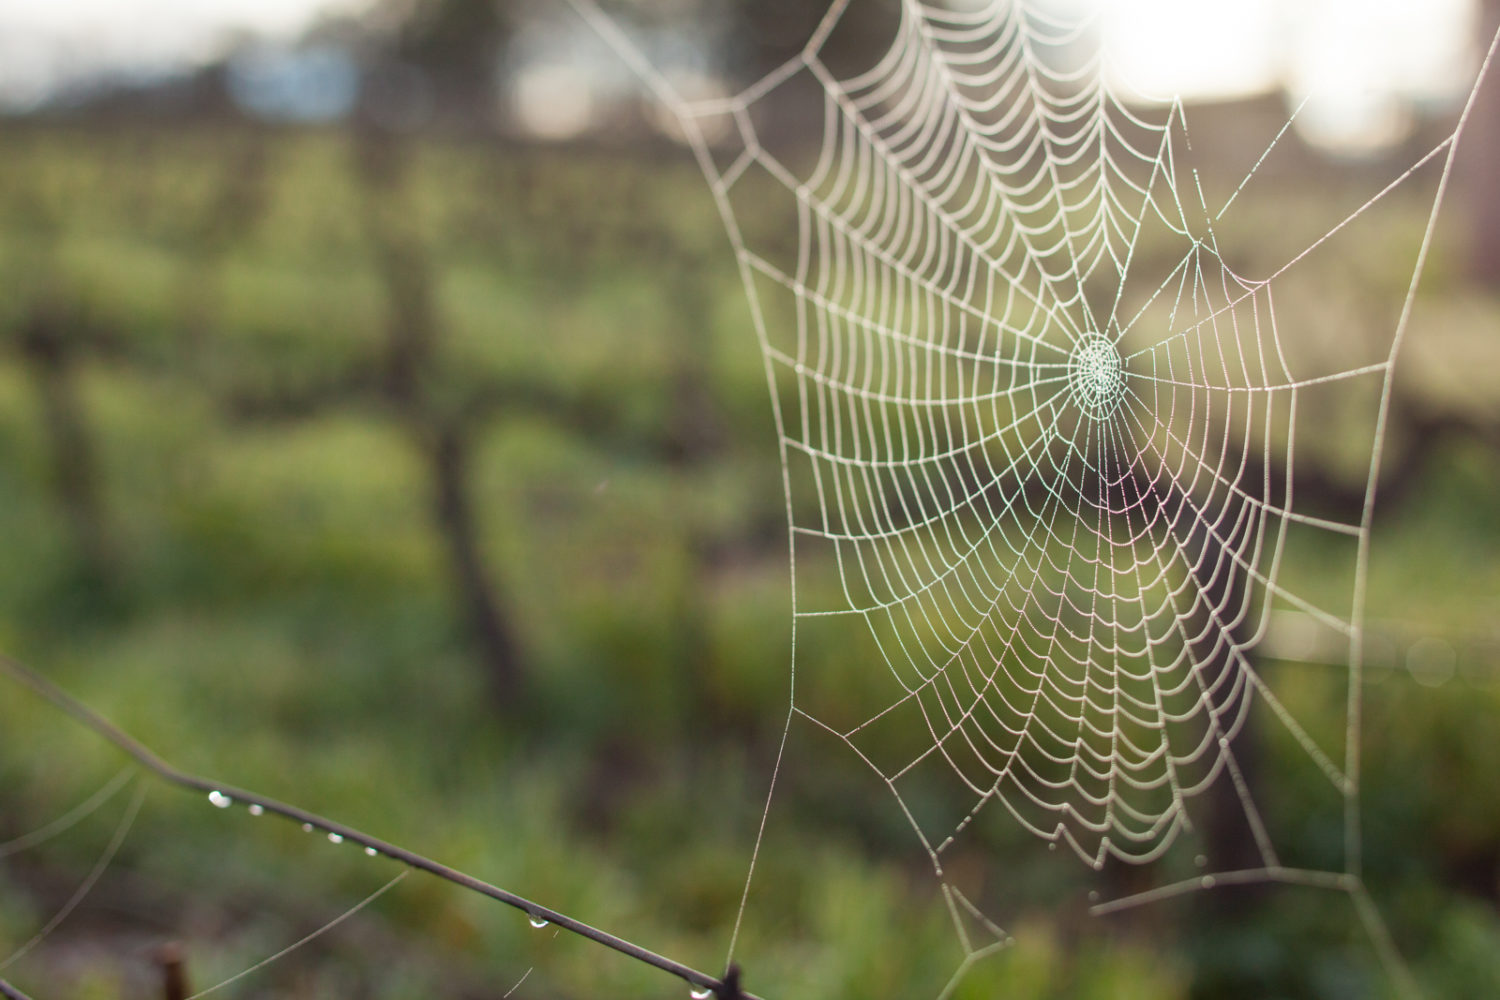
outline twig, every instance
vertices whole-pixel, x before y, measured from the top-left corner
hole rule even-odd
[[[181,945],[175,942],[168,942],[158,949],[155,956],[162,972],[164,1000],[187,1000],[189,993],[187,982],[186,963],[184,951]]]
[[[707,974],[429,858],[314,813],[249,791],[182,771],[39,674],[8,655],[0,654],[0,670],[135,760],[150,773],[168,784],[210,795],[217,804],[223,802],[241,804],[331,834],[463,888],[522,910],[534,921],[544,921],[682,979],[695,988],[711,990],[715,996],[746,1000],[761,1000],[738,989],[738,969],[732,969],[721,979]],[[0,981],[0,993],[10,1000],[29,1000],[23,994],[6,992],[12,988]]]
[[[0,997],[4,997],[7,1000],[33,1000],[29,996],[13,986],[4,979],[0,979]]]

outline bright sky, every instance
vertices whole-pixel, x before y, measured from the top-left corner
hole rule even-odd
[[[1114,69],[1141,93],[1165,96],[1230,97],[1284,87],[1294,105],[1307,101],[1296,123],[1305,137],[1323,145],[1350,150],[1379,147],[1404,137],[1414,105],[1449,100],[1467,91],[1478,63],[1473,41],[1477,12],[1471,0],[1114,0],[1052,0],[1061,3],[1103,4]]]
[[[1263,91],[1282,83],[1297,101],[1310,92],[1316,96],[1305,114],[1313,127],[1378,130],[1400,105],[1461,92],[1474,65],[1471,42],[1475,0],[1044,0],[1057,6],[1102,5],[1116,69],[1140,91],[1162,95],[1225,96]],[[322,13],[356,9],[368,0],[0,0],[0,107],[31,104],[53,86],[84,73],[123,68],[148,72],[190,65],[213,56],[235,32],[291,38]]]
[[[1262,91],[1280,81],[1294,90],[1333,85],[1343,90],[1390,88],[1422,97],[1446,94],[1466,83],[1474,65],[1470,50],[1475,9],[1472,0],[1236,0],[1227,3],[1202,0],[1083,0],[1103,6],[1117,64],[1143,92],[1192,91],[1204,96]]]
[[[0,0],[0,105],[25,105],[44,95],[53,86],[85,74],[121,69],[151,72],[189,66],[214,56],[234,33],[248,32],[273,37],[293,37],[324,12],[363,7],[363,0]]]

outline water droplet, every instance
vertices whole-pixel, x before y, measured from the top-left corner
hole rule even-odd
[[[208,795],[209,802],[216,807],[222,809],[230,807],[233,803],[231,798],[218,790],[213,790]]]
[[[549,925],[549,921],[543,918],[532,915],[529,920],[531,927],[538,929],[544,928]]]
[[[1200,854],[1195,857],[1194,861],[1195,865],[1201,868],[1207,866],[1207,859],[1205,855]]]
[[[1092,890],[1088,892],[1088,898],[1091,903],[1099,900],[1100,896],[1098,890]]]
[[[311,833],[315,827],[310,823],[303,823],[302,828],[303,832],[307,833]]]
[[[1200,885],[1205,889],[1213,888],[1216,884],[1216,879],[1211,875],[1204,875],[1200,881]]]
[[[327,834],[327,838],[331,843],[336,844],[342,843],[344,839],[342,835],[331,832]]]
[[[249,814],[256,817],[263,815],[264,809],[260,804],[251,804],[248,808]]]
[[[373,847],[365,847],[364,852],[367,856],[374,857],[378,855],[377,849]]]
[[[1048,851],[1057,851],[1057,842],[1053,841],[1048,843]]]
[[[696,1000],[706,1000],[714,995],[712,988],[702,988],[700,989],[690,989],[690,996]]]

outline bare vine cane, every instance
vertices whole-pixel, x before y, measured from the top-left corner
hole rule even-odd
[[[0,672],[27,688],[124,753],[157,779],[174,786],[206,794],[217,807],[242,804],[258,815],[275,815],[363,847],[371,854],[386,857],[525,912],[533,921],[544,921],[686,981],[692,987],[724,1000],[762,1000],[741,990],[739,969],[732,965],[722,978],[715,977],[545,906],[412,851],[304,809],[243,789],[186,772],[161,758],[149,748],[21,662],[5,654],[0,654]],[[0,979],[0,996],[10,1000],[31,999]]]
[[[4,979],[0,979],[0,997],[4,997],[7,1000],[33,1000],[28,995],[22,992]]]

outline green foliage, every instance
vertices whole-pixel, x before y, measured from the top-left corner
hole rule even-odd
[[[74,385],[96,446],[111,564],[92,574],[58,511],[46,426],[29,369],[14,349],[0,357],[0,640],[176,762],[330,814],[707,969],[721,962],[788,706],[790,624],[782,486],[761,365],[719,221],[689,162],[435,143],[408,150],[404,220],[430,262],[442,332],[431,392],[453,411],[494,397],[474,432],[482,549],[525,646],[525,703],[503,714],[488,694],[434,527],[422,445],[387,400],[349,381],[377,366],[390,312],[349,143],[330,134],[96,133],[62,127],[14,131],[0,139],[0,311],[7,347],[33,310],[57,302],[79,339]],[[884,787],[827,740],[788,768],[740,951],[756,992],[823,999],[924,996],[964,962],[925,859]],[[137,908],[129,919],[90,909],[24,966],[49,995],[118,995],[144,975],[128,935],[184,938],[196,983],[236,973],[340,912],[395,873],[388,865],[289,828],[151,788],[140,823],[100,890]],[[1012,910],[1015,944],[972,963],[954,998],[1366,997],[1385,980],[1343,895],[1297,890],[1291,905],[1270,890],[1238,912],[1143,919],[1085,939],[1076,910],[1034,901],[1077,893],[1071,877],[1009,863],[1029,838],[995,827],[966,859],[997,899],[1031,898]],[[1398,675],[1370,684],[1366,808],[1369,879],[1421,978],[1438,996],[1483,995],[1496,984],[1496,756],[1493,646],[1463,652],[1471,677],[1431,690]],[[534,996],[662,996],[662,978],[469,896],[413,876],[378,904],[379,921],[342,931],[247,980],[240,996],[496,995],[534,966]],[[1495,606],[1494,455],[1471,454],[1425,484],[1409,513],[1379,526],[1371,611],[1470,627]],[[115,773],[117,759],[25,695],[0,695],[0,841],[64,812]],[[126,792],[43,853],[0,861],[0,941],[25,936],[92,863],[124,807]],[[799,636],[799,699],[852,726],[880,701],[864,641],[806,629]],[[1341,865],[1342,816],[1319,808],[1312,774],[1266,791],[1269,815],[1293,829],[1311,864]],[[1342,743],[1342,679],[1317,666],[1286,664],[1289,706],[1322,746]],[[259,206],[230,237],[208,238],[229,185],[250,187]],[[839,586],[831,565],[798,566],[810,606]],[[869,753],[905,753],[899,738],[871,730]],[[1263,752],[1274,762],[1299,752],[1268,731]],[[950,811],[958,799],[936,789],[919,808]],[[272,413],[245,404],[269,399],[307,404]],[[262,144],[259,166],[223,152]]]

